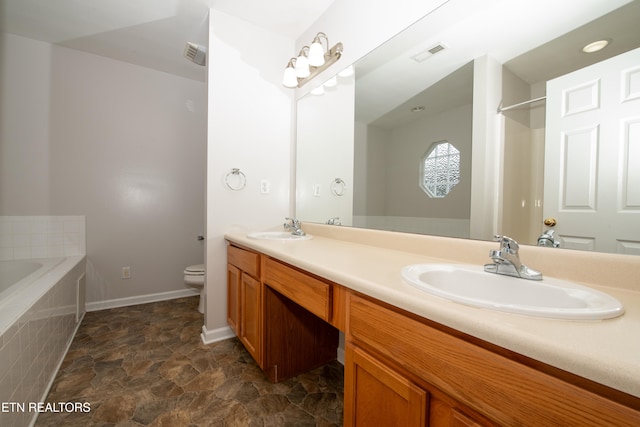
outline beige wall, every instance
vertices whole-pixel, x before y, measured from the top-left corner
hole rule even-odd
[[[2,79],[2,116],[0,212],[5,215],[85,215],[87,240],[87,300],[96,308],[110,303],[124,304],[128,299],[166,292],[184,292],[183,269],[188,265],[203,262],[204,245],[196,240],[197,235],[204,232],[204,202],[206,135],[206,88],[204,83],[109,59],[16,36],[7,35],[3,38]],[[131,266],[131,280],[120,279],[122,266]]]
[[[456,237],[468,237],[471,193],[471,137],[472,109],[471,104],[415,120],[397,128],[389,130],[356,123],[355,150],[359,153],[356,157],[355,172],[357,178],[354,193],[355,226]],[[420,161],[434,144],[445,140],[453,144],[461,153],[461,181],[446,198],[431,198],[420,187]]]
[[[417,120],[392,130],[388,130],[356,123],[356,149],[359,153],[355,167],[354,212],[356,216],[356,225],[376,228],[459,237],[469,237],[469,216],[471,197],[471,105],[466,105]],[[453,144],[461,153],[461,181],[446,198],[431,198],[420,188],[420,161],[435,143],[445,140]],[[443,218],[452,220],[449,227],[442,227]]]
[[[471,105],[466,105],[409,124],[392,131],[387,145],[386,156],[388,160],[386,186],[386,214],[396,216],[454,218],[469,218],[471,182]],[[434,143],[446,141],[454,145],[461,152],[461,175],[460,182],[446,198],[430,198],[419,185],[420,161]]]
[[[507,235],[524,244],[537,244],[537,238],[543,230],[542,217],[544,142],[544,103],[540,102],[504,112],[504,145],[501,220],[501,234]],[[507,106],[544,95],[536,95],[534,88],[503,66],[503,79],[502,83],[503,105]],[[544,89],[544,83],[536,87]],[[537,130],[536,126],[543,126]]]
[[[296,106],[296,201],[296,216],[307,221],[324,223],[331,218],[339,217],[342,225],[352,225],[355,192],[354,177],[354,124],[353,120],[355,107],[354,76],[338,77],[336,86],[327,88],[322,95],[309,94],[303,98],[298,100]],[[335,184],[334,191],[343,195],[337,195],[332,192],[332,185],[337,178],[342,179],[345,185]]]
[[[0,33],[0,85],[0,196],[0,215],[46,215],[50,214],[49,203],[49,161],[50,139],[49,130],[51,63],[51,45],[3,33]]]
[[[226,321],[226,245],[224,234],[230,231],[254,231],[283,226],[284,218],[291,213],[290,200],[293,129],[292,123],[293,91],[282,86],[282,73],[289,57],[293,55],[292,41],[224,13],[210,10],[209,52],[215,52],[215,60],[209,61],[208,76],[208,106],[207,194],[206,291],[205,341],[214,341],[232,335]],[[224,186],[224,176],[233,168],[239,168],[246,176],[246,187],[239,191],[231,191]],[[260,182],[263,178],[270,183],[270,194],[260,194]],[[256,46],[266,47],[259,50]]]
[[[354,214],[358,216],[385,216],[386,200],[387,144],[390,138],[390,131],[356,122],[355,133],[355,150],[358,154],[355,157],[354,171],[356,178],[354,192]]]

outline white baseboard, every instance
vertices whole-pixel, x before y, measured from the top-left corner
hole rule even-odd
[[[227,326],[209,331],[204,324],[202,328],[201,339],[204,345],[209,344],[227,339],[232,338],[236,336],[232,329]]]
[[[153,302],[162,301],[199,295],[199,291],[195,289],[185,289],[183,290],[171,291],[153,294],[130,297],[94,302],[88,302],[86,305],[86,311],[88,312],[120,307],[142,304]]]

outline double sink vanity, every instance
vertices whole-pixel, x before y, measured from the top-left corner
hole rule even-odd
[[[336,359],[340,332],[344,333],[345,370],[344,425],[463,426],[514,425],[581,425],[640,425],[640,342],[637,338],[640,321],[639,262],[634,258],[568,252],[556,257],[549,248],[527,248],[522,258],[545,274],[541,282],[488,273],[482,268],[496,244],[311,224],[305,226],[306,235],[290,236],[290,232],[228,234],[228,323],[268,377],[276,383]]]

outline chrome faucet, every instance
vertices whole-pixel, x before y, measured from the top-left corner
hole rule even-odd
[[[328,220],[327,220],[326,224],[331,225],[342,225],[340,221],[339,217],[333,217]]]
[[[298,220],[294,218],[288,218],[288,217],[284,219],[290,223],[285,222],[283,225],[284,229],[284,230],[291,231],[291,234],[298,236],[305,236],[306,234],[301,228],[301,222]]]
[[[519,256],[519,246],[516,241],[506,236],[496,235],[493,240],[500,242],[500,248],[497,250],[491,250],[489,254],[494,263],[484,265],[484,271],[492,273],[512,276],[532,280],[542,280],[542,273],[532,269],[521,263]]]
[[[552,247],[558,247],[560,246],[560,242],[555,240],[555,230],[547,230],[547,231],[540,235],[537,240],[537,246]]]

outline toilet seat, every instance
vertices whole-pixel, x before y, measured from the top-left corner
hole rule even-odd
[[[204,286],[205,271],[204,264],[199,264],[197,265],[192,265],[188,267],[184,270],[184,280],[186,284],[198,286]]]
[[[199,265],[194,265],[187,267],[184,271],[184,275],[187,276],[204,276],[205,272],[205,268],[204,264],[197,264]]]
[[[189,286],[199,288],[200,297],[199,298],[198,310],[200,313],[204,313],[205,293],[205,264],[198,264],[189,266],[184,270],[184,283]]]

